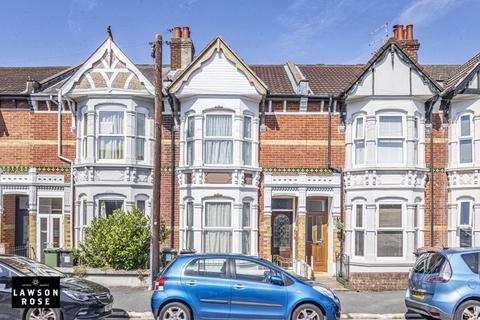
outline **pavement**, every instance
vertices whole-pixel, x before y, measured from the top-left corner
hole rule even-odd
[[[404,303],[404,291],[361,292],[349,291],[337,291],[342,307],[342,319],[349,319],[424,319],[417,314],[406,314],[406,309]],[[144,288],[118,287],[112,287],[110,290],[114,297],[114,305],[113,314],[109,319],[133,319],[142,320],[153,319],[150,309],[150,303],[151,291]]]

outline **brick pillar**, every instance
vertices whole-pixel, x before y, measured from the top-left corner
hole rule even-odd
[[[70,249],[71,233],[71,216],[69,215],[64,215],[63,220],[64,235],[64,239],[63,248],[68,249]]]
[[[297,240],[298,238],[297,247],[297,260],[301,261],[305,261],[305,239],[306,231],[305,233],[306,223],[306,214],[304,213],[299,213],[298,217],[297,218]]]
[[[36,243],[37,230],[36,221],[36,212],[32,211],[29,211],[29,239],[30,253],[30,257],[33,259],[38,259],[42,256],[37,252]]]
[[[263,220],[264,237],[263,235],[264,242],[264,246],[263,250],[264,254],[264,258],[271,260],[272,257],[271,246],[272,231],[271,226],[271,215],[264,215]]]

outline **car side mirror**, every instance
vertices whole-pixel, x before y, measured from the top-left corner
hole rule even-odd
[[[271,276],[270,277],[270,283],[274,285],[282,286],[284,285],[284,281],[282,277],[277,275],[273,275]]]

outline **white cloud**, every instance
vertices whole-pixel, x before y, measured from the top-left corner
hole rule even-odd
[[[82,31],[82,25],[80,17],[84,14],[89,12],[96,8],[98,4],[97,0],[72,0],[70,8],[69,13],[67,17],[67,22],[68,26],[71,30],[78,31]]]
[[[415,0],[410,3],[393,21],[395,23],[407,24],[422,25],[426,25],[436,19],[448,13],[448,11],[464,1],[458,0]]]

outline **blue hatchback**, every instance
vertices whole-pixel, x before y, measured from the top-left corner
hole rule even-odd
[[[340,302],[336,295],[328,288],[309,284],[298,279],[270,262],[257,258],[239,255],[205,254],[179,255],[164,271],[156,280],[155,290],[151,300],[151,308],[156,320],[228,319],[266,319],[319,320],[323,319],[332,320],[340,318]]]
[[[480,248],[471,249],[453,249],[425,252],[419,256],[411,272],[409,280],[409,288],[406,294],[405,302],[408,309],[436,319],[480,319],[480,278],[479,274]]]

